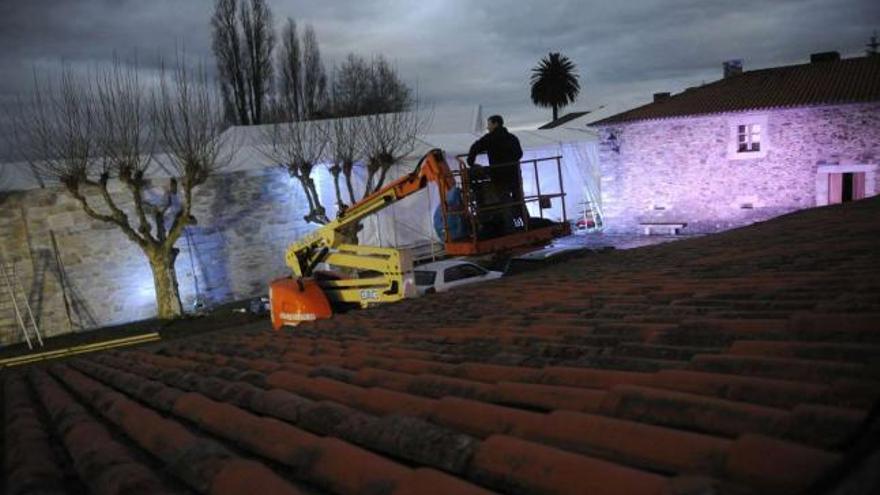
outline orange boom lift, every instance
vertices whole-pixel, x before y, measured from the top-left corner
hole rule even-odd
[[[445,222],[450,214],[458,214],[473,227],[468,238],[455,240],[445,239],[446,252],[455,255],[479,255],[505,251],[546,241],[569,232],[567,221],[535,229],[505,234],[488,239],[478,238],[477,231],[480,215],[477,204],[466,200],[464,205],[455,211],[449,210],[446,202],[447,194],[459,180],[468,185],[467,168],[459,161],[459,172],[451,171],[440,149],[432,149],[420,160],[414,171],[396,180],[342,212],[336,219],[290,245],[286,254],[286,262],[293,272],[291,276],[271,281],[269,293],[272,326],[277,330],[286,325],[294,326],[302,322],[331,317],[335,306],[346,304],[365,307],[415,296],[412,259],[406,250],[358,245],[354,233],[361,220],[427,187],[430,182],[437,185]],[[348,276],[319,269],[319,264],[355,274]]]

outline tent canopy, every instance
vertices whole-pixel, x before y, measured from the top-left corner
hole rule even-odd
[[[561,179],[565,194],[564,211],[568,220],[576,217],[581,210],[583,201],[589,197],[597,198],[599,181],[597,135],[592,129],[557,128],[546,130],[520,130],[513,132],[520,140],[524,153],[523,161],[561,156]],[[382,246],[396,246],[437,240],[433,227],[432,215],[439,202],[435,188],[430,187],[366,220],[360,236],[363,243]],[[438,148],[444,151],[451,168],[458,169],[457,157],[466,155],[472,143],[481,135],[477,132],[436,132],[418,136],[413,150],[389,172],[386,183],[413,170],[418,160],[431,149]],[[224,173],[254,171],[279,166],[266,157],[260,148],[266,145],[269,126],[252,126],[248,127],[233,127],[224,132],[224,138],[241,146],[228,166],[223,169]],[[0,191],[25,190],[43,187],[26,163],[0,163]],[[321,201],[332,219],[336,214],[336,201],[333,180],[326,166],[317,166],[312,173],[319,191]],[[555,160],[539,162],[537,169],[542,194],[551,194],[560,192]],[[531,196],[537,193],[536,169],[526,163],[522,169],[524,193]],[[150,168],[148,176],[157,179],[169,176],[168,155],[157,154],[154,158],[157,165]],[[543,211],[544,217],[560,221],[563,216],[563,203],[556,199],[550,208]],[[356,194],[362,195],[366,177],[364,167],[355,167],[354,187]],[[476,129],[478,122],[466,123],[475,118],[472,111],[470,116],[460,118],[453,128]],[[539,214],[537,204],[530,204],[530,212],[534,217]],[[487,163],[485,157],[478,157],[477,163]],[[433,123],[429,128],[446,128]],[[297,183],[291,181],[291,187],[300,187]],[[313,125],[309,121],[298,125]],[[44,186],[56,185],[49,182]]]
[[[522,170],[524,192],[527,196],[537,194],[538,183],[542,194],[560,193],[560,178],[565,193],[564,208],[561,200],[553,200],[552,207],[543,211],[544,218],[562,220],[564,210],[567,219],[575,218],[582,209],[583,201],[589,196],[598,197],[599,172],[598,165],[598,151],[596,133],[590,130],[553,129],[538,131],[516,131],[524,152],[523,161],[560,157],[560,177],[554,160],[537,162],[537,181],[535,177],[535,167],[529,163],[523,163]],[[440,205],[436,189],[429,186],[426,190],[389,207],[366,220],[359,238],[361,243],[380,246],[399,246],[438,240],[433,227],[433,212]],[[438,148],[446,153],[448,163],[454,171],[458,168],[456,157],[466,155],[471,145],[480,135],[473,133],[433,134],[420,136],[415,150],[389,174],[389,180],[411,172],[419,159],[431,149]],[[329,214],[336,215],[335,208],[330,208],[335,201],[332,179],[325,169],[316,170],[322,199]],[[355,190],[362,191],[365,175],[363,168],[356,168]],[[538,205],[532,202],[529,206],[531,216],[539,216]],[[488,163],[484,156],[477,159],[478,163]]]

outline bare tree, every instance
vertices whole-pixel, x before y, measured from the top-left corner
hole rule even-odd
[[[327,91],[327,81],[326,72],[321,57],[316,35],[312,25],[307,25],[302,39],[303,59],[302,71],[303,75],[303,99],[305,119],[313,119],[319,117],[326,113],[328,104]]]
[[[264,0],[243,0],[239,5],[238,0],[216,0],[214,14],[212,18],[212,48],[214,52],[220,77],[220,83],[225,105],[237,125],[261,124],[265,116],[272,86],[273,74],[272,54],[274,49],[275,39],[271,11]]]
[[[345,117],[368,114],[366,102],[370,91],[371,68],[364,58],[353,53],[349,53],[342,65],[334,71],[334,75],[331,90],[333,113],[335,117]]]
[[[291,120],[301,120],[303,115],[302,58],[296,24],[293,19],[288,18],[282,33],[282,45],[279,57],[279,102],[281,106],[280,114]]]
[[[330,135],[327,140],[329,144],[331,161],[329,170],[333,178],[338,209],[342,211],[346,208],[346,204],[342,197],[339,181],[341,175],[344,179],[348,196],[348,206],[357,202],[352,181],[354,167],[360,151],[359,140],[361,133],[361,121],[355,118],[341,119],[337,118],[332,120],[328,128]]]
[[[409,110],[414,104],[411,90],[399,77],[395,69],[381,56],[375,57],[369,62],[361,56],[352,53],[348,55],[341,67],[335,71],[332,86],[332,98],[333,114],[338,117],[403,112]]]
[[[272,14],[264,0],[251,0],[249,9],[244,1],[241,5],[240,14],[246,49],[245,66],[247,74],[246,85],[249,91],[249,98],[251,111],[250,120],[254,125],[264,122],[264,116],[271,90],[274,70],[272,54],[275,46],[275,37]]]
[[[365,196],[380,189],[384,184],[387,174],[391,167],[415,149],[418,134],[427,126],[429,117],[416,111],[367,115],[362,118],[361,147],[362,153],[366,158],[367,177],[366,182]]]
[[[232,122],[245,125],[249,124],[249,109],[247,103],[247,91],[245,83],[243,52],[238,27],[237,0],[216,0],[214,14],[211,21],[212,29],[212,48],[215,56],[218,69],[220,87],[227,113],[227,118]]]
[[[336,182],[340,174],[345,178],[351,204],[356,202],[352,179],[352,172],[359,156],[364,156],[367,173],[364,197],[379,189],[385,181],[390,167],[413,149],[416,135],[425,127],[427,119],[417,111],[407,112],[416,104],[410,90],[399,78],[391,65],[381,56],[374,58],[369,64],[364,58],[350,53],[341,68],[335,71],[331,93],[333,113],[337,119],[333,126],[332,142],[334,162],[330,169]],[[357,118],[338,119],[351,116],[361,116]],[[341,195],[337,193],[337,200],[341,204]]]
[[[152,101],[139,78],[136,66],[124,66],[117,61],[111,68],[95,71],[92,78],[78,77],[64,69],[55,88],[51,83],[42,84],[36,79],[31,99],[12,117],[20,156],[45,178],[60,182],[90,217],[115,226],[142,250],[148,259],[154,278],[159,318],[174,318],[182,313],[174,266],[178,251],[174,246],[185,226],[196,222],[191,213],[193,191],[223,162],[222,145],[218,139],[222,115],[217,102],[210,97],[206,79],[191,79],[184,69],[179,67],[171,84],[163,77],[158,94]],[[171,147],[169,164],[176,173],[168,181],[151,181],[147,174],[156,161],[151,153],[159,135]],[[113,188],[115,180],[123,186],[120,192]],[[185,156],[183,148],[198,150]]]
[[[166,151],[164,165],[173,172],[162,201],[150,205],[156,232],[145,252],[150,260],[156,283],[160,317],[180,315],[180,302],[174,266],[179,250],[173,246],[183,233],[186,226],[198,223],[192,212],[194,191],[210,177],[230,163],[239,145],[223,136],[224,124],[220,103],[211,89],[211,85],[202,66],[193,73],[188,70],[182,60],[180,56],[170,79],[163,70],[158,89],[153,95],[151,112],[154,124],[159,132]]]
[[[27,162],[41,179],[56,180],[62,184],[79,200],[80,187],[86,185],[86,181],[92,181],[95,174],[96,140],[96,114],[89,81],[77,80],[69,69],[65,68],[58,77],[58,88],[53,87],[51,79],[41,83],[35,72],[33,92],[26,98],[21,98],[9,116],[11,124],[12,148],[17,157]],[[88,211],[90,205],[84,204]]]
[[[274,163],[279,163],[300,183],[309,204],[309,213],[303,217],[308,222],[323,224],[330,222],[322,203],[312,173],[323,158],[328,143],[327,139],[328,133],[324,122],[312,122],[292,122],[278,123],[263,128],[262,144],[257,147],[260,153]]]

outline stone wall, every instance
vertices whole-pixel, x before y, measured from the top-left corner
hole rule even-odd
[[[0,194],[0,237],[8,266],[15,268],[45,336],[150,318],[156,314],[151,270],[142,251],[115,227],[92,219],[85,214],[77,202],[61,189],[42,189],[30,191]],[[285,275],[284,252],[289,243],[312,229],[302,218],[307,211],[306,202],[299,185],[291,180],[285,171],[277,167],[232,173],[215,177],[196,191],[194,211],[198,224],[188,228],[188,234],[177,242],[180,254],[176,265],[184,306],[191,309],[197,295],[209,305],[265,294],[269,280]],[[4,282],[0,279],[0,345],[20,341],[21,336]],[[63,292],[61,275],[52,244],[53,234],[56,240],[58,258],[68,281]],[[117,190],[114,195],[127,207],[125,191]],[[70,309],[65,309],[65,291]]]
[[[880,157],[880,104],[872,103],[734,113],[636,122],[600,128],[601,194],[607,230],[613,232],[638,232],[640,221],[680,221],[689,224],[683,232],[712,232],[760,221],[788,212],[822,204],[823,174],[836,169],[844,171],[876,170]],[[743,116],[766,117],[765,152],[761,158],[731,159],[729,148],[732,144],[731,125]],[[879,173],[867,173],[870,191],[877,191]],[[618,151],[613,150],[607,138],[609,131],[616,136]]]

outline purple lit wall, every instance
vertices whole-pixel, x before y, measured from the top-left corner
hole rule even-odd
[[[880,155],[880,104],[872,103],[742,112],[635,122],[599,128],[600,135],[605,137],[600,147],[601,195],[606,217],[606,230],[613,232],[641,232],[641,224],[651,222],[680,222],[688,224],[683,233],[714,232],[763,220],[791,211],[827,204],[829,200],[829,181],[841,174],[863,174],[865,196],[875,195],[878,190]],[[740,125],[757,125],[761,149],[755,152],[738,153]],[[616,144],[606,139],[610,132],[615,135]]]

